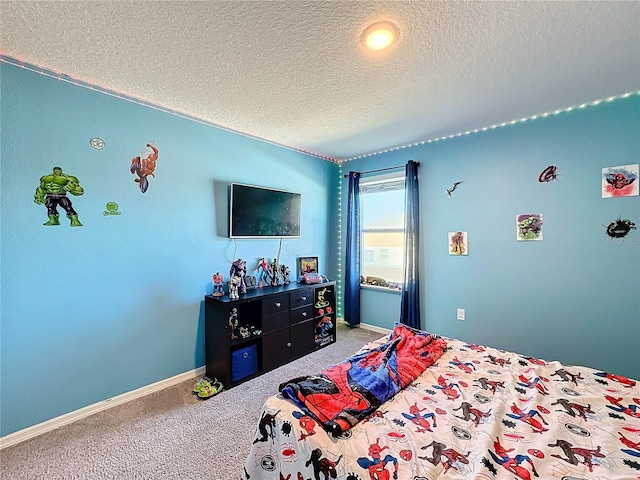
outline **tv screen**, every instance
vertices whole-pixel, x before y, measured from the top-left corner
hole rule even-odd
[[[234,238],[265,238],[300,237],[301,194],[263,187],[232,183],[230,187],[230,206],[229,221],[230,226],[229,237]]]

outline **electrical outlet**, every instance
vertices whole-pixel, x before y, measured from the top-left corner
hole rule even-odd
[[[465,320],[465,311],[466,310],[458,308],[460,309],[457,309],[457,319],[462,321]]]

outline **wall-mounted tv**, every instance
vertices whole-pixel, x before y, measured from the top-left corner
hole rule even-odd
[[[229,234],[230,238],[267,238],[300,237],[301,199],[301,194],[269,188],[235,183],[230,184]]]

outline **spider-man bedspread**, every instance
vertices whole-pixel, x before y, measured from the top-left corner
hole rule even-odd
[[[547,480],[640,480],[640,386],[635,380],[588,368],[545,361],[491,348],[433,336],[397,325],[392,334],[368,345],[349,359],[315,376],[299,378],[281,385],[282,393],[266,400],[241,479],[246,480],[368,480],[503,479],[528,480],[536,477]],[[414,349],[417,356],[404,355]]]

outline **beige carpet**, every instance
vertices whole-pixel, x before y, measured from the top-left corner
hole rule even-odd
[[[383,335],[359,328],[351,329],[339,324],[336,343],[227,391],[205,401],[198,400],[191,392],[195,379],[102,412],[0,451],[0,480],[41,479],[51,480],[182,479],[239,480],[253,437],[262,405],[267,396],[277,393],[278,384],[300,375],[315,373],[346,358],[367,342],[379,338]]]

